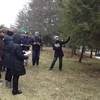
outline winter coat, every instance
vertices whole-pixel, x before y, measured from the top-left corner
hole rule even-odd
[[[22,37],[21,44],[23,44],[22,49],[26,51],[27,49],[26,45],[27,47],[28,43],[27,45],[27,38],[26,37]]]
[[[26,50],[29,51],[31,46],[31,41],[32,39],[28,37],[27,38],[27,42],[28,46],[27,46]]]
[[[28,59],[28,56],[24,56],[24,54],[22,50],[22,48],[20,44],[21,44],[22,36],[21,35],[16,33],[15,35],[14,33],[13,39],[13,43],[11,53],[11,74],[14,76],[20,76],[25,74],[26,73],[24,65],[24,59]]]
[[[4,51],[3,64],[6,68],[11,68],[11,48],[13,43],[12,38],[11,36],[6,35],[4,38]]]
[[[4,46],[3,37],[0,36],[0,57],[2,60],[4,53]]]
[[[36,37],[35,36],[32,40],[32,44],[31,42],[32,45],[32,49],[35,50],[40,50],[40,46],[42,45],[42,40],[40,38]],[[36,42],[36,43],[39,42],[40,44],[41,45],[35,44],[33,43]]]
[[[30,47],[31,44],[29,38],[27,37],[23,37],[21,41],[21,44],[23,44],[22,49],[26,51],[28,51]]]
[[[62,49],[62,45],[67,43],[70,39],[70,37],[65,41],[55,41],[55,43],[53,45],[53,49],[55,52],[54,53],[54,57],[63,57],[64,55]]]

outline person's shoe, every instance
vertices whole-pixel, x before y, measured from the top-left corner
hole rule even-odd
[[[3,82],[2,78],[1,80],[0,78],[0,82]]]
[[[62,70],[63,69],[58,70],[61,72]]]
[[[49,70],[52,70],[52,68],[49,68]]]
[[[34,65],[37,66],[38,66],[38,64]]]
[[[34,66],[35,66],[35,64],[31,64]]]
[[[20,94],[23,92],[21,90],[15,91],[17,90],[12,90],[12,93],[13,95]]]

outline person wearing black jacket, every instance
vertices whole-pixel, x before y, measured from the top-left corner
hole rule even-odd
[[[16,33],[16,34],[13,35],[13,44],[11,50],[12,48],[11,53],[11,73],[13,77],[13,86],[12,93],[13,95],[17,94],[21,94],[23,92],[20,90],[18,90],[18,81],[20,76],[26,74],[26,72],[24,64],[24,59],[28,59],[28,56],[25,56],[22,50],[22,48],[20,44],[21,44],[22,36],[21,35]]]
[[[49,69],[50,70],[52,70],[55,64],[57,59],[59,58],[59,70],[62,71],[62,58],[64,55],[62,49],[62,45],[67,43],[70,39],[70,37],[65,41],[60,41],[59,37],[57,35],[55,38],[55,43],[53,45],[53,50],[55,51],[54,54],[54,59]]]
[[[11,84],[12,77],[11,72],[11,58],[10,60],[11,56],[11,47],[13,43],[12,38],[11,36],[7,35],[4,37],[4,52],[3,63],[3,67],[4,65],[6,69],[5,78],[5,83],[6,87],[11,88],[12,87]]]
[[[5,30],[4,28],[0,30],[0,82],[2,82],[1,75],[2,68],[2,64],[4,53],[4,44],[3,39],[6,34],[6,28]]]
[[[32,63],[34,67],[35,63],[37,65],[39,65],[39,61],[40,51],[40,46],[42,45],[42,41],[39,36],[39,32],[37,31],[35,32],[35,36],[32,40],[32,44],[31,42],[32,46]]]

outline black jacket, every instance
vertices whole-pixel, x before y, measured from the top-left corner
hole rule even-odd
[[[6,35],[4,38],[4,51],[3,64],[6,68],[11,68],[11,48],[13,43],[12,38],[11,36]]]
[[[40,50],[40,46],[42,45],[42,40],[40,38],[34,37],[32,40],[31,45],[32,43],[32,49],[35,50]],[[35,43],[39,42],[40,44],[41,45],[35,44],[34,46],[34,42],[37,42]]]
[[[64,55],[62,49],[62,45],[67,43],[70,39],[70,37],[65,41],[55,41],[55,43],[53,45],[53,50],[55,50],[54,57],[63,57]]]
[[[13,37],[13,43],[11,53],[11,74],[14,76],[20,76],[25,74],[26,73],[24,65],[24,59],[27,59],[28,57],[23,55],[25,54],[22,52],[22,48],[20,44],[21,44],[22,36],[19,34],[15,34]]]
[[[4,53],[4,45],[3,38],[4,37],[0,36],[0,57],[2,60]]]

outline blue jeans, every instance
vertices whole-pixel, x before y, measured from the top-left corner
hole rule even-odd
[[[33,50],[32,53],[32,64],[35,65],[35,64],[38,65],[39,63],[40,50]]]

